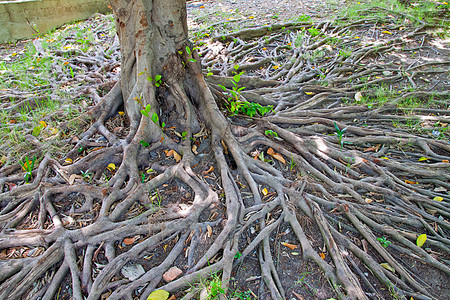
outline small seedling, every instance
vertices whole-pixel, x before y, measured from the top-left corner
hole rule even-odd
[[[90,182],[91,178],[93,174],[93,172],[89,172],[89,170],[84,171],[82,170],[80,171],[84,181],[89,182]]]
[[[138,142],[145,148],[150,146],[151,145],[147,142],[142,140],[143,141]]]
[[[24,176],[24,180],[27,184],[32,178],[32,171],[33,171],[36,158],[36,156],[31,160],[29,160],[27,156],[26,158],[25,156],[24,161],[19,161],[19,163],[22,167],[22,169],[26,172]]]
[[[237,259],[239,259],[242,255],[243,254],[238,251],[235,256],[234,258]]]
[[[345,129],[340,130],[339,127],[338,127],[336,122],[334,122],[334,125],[336,129],[336,134],[338,137],[341,150],[343,149],[343,143],[344,145],[343,136],[344,132],[346,131],[348,127],[343,128]]]
[[[314,27],[312,27],[307,30],[311,35],[311,37],[314,37],[320,35],[320,31],[316,28]]]
[[[274,137],[278,137],[278,134],[275,132],[271,130],[266,130],[265,133],[265,135]]]
[[[383,247],[387,248],[391,243],[392,242],[388,241],[386,237],[381,237],[383,238],[377,238],[377,239],[383,246]]]
[[[291,155],[290,170],[292,171],[296,165],[296,163],[294,161],[293,155]]]
[[[189,134],[185,131],[186,132],[182,132],[182,133],[181,136],[182,134],[182,138],[184,141],[187,137],[187,134]]]

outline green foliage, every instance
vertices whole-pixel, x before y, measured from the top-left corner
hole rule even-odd
[[[214,276],[212,280],[210,281],[208,289],[208,298],[210,299],[214,299],[220,294],[225,294],[225,290],[222,288],[222,284],[220,279],[218,276]]]
[[[278,137],[278,134],[275,132],[271,130],[265,130],[265,135],[269,136]]]
[[[381,237],[383,238],[377,238],[377,239],[383,246],[383,247],[387,248],[391,243],[392,242],[388,241],[386,237]]]
[[[22,167],[22,169],[26,172],[24,176],[24,180],[27,184],[32,178],[32,171],[33,171],[36,159],[36,156],[34,156],[32,160],[29,160],[27,156],[26,155],[23,161],[19,161],[19,163]]]
[[[316,29],[318,28],[312,27],[307,30],[311,35],[311,37],[315,37],[320,35],[321,34],[320,30]]]
[[[336,130],[336,134],[338,137],[339,142],[341,150],[343,149],[343,143],[344,145],[343,136],[344,132],[346,131],[348,127],[343,128],[345,129],[340,130],[339,127],[338,127],[336,122],[334,122],[334,125]]]
[[[147,116],[145,117],[149,117],[150,112],[151,108],[151,106],[149,103],[145,108],[141,110],[142,115]]]
[[[138,142],[145,148],[150,146],[151,145],[147,142],[142,140],[143,141]]]
[[[80,171],[84,181],[89,182],[92,180],[93,172],[89,172],[89,170],[84,171],[82,170]]]

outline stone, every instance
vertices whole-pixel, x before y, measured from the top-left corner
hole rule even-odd
[[[184,272],[177,267],[173,267],[168,270],[168,271],[163,274],[163,279],[168,283],[174,280]]]

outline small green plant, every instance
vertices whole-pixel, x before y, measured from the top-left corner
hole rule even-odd
[[[32,172],[34,168],[34,165],[36,160],[36,156],[31,160],[29,160],[27,156],[24,159],[24,161],[19,161],[19,163],[22,167],[22,169],[26,172],[24,176],[24,180],[27,184],[32,178]]]
[[[271,130],[266,130],[265,133],[266,136],[278,137],[278,134],[275,132]]]
[[[294,159],[293,155],[291,155],[290,170],[290,171],[294,171],[293,170],[296,165],[295,161],[294,163]]]
[[[182,134],[182,140],[185,140],[187,138],[187,134],[189,134],[185,131],[186,132],[182,132],[181,136]]]
[[[235,256],[234,258],[237,259],[239,259],[242,255],[243,254],[238,251]]]
[[[318,28],[312,27],[307,30],[310,33],[311,37],[315,37],[319,35],[320,35],[320,30],[316,29]]]
[[[160,87],[162,84],[162,75],[156,75],[154,78],[150,76],[146,68],[141,72],[137,75],[140,76],[145,74],[147,76],[147,80],[153,82],[155,82],[154,83],[156,87]]]
[[[89,172],[89,170],[84,171],[82,170],[80,171],[84,181],[89,182],[90,182],[92,178],[93,172]]]
[[[338,138],[340,146],[341,151],[343,148],[344,141],[343,140],[343,135],[345,131],[346,131],[348,127],[343,128],[345,129],[340,130],[339,127],[338,127],[336,122],[334,122],[334,125],[336,130],[336,134]]]
[[[387,248],[391,243],[392,242],[388,241],[386,237],[381,237],[383,238],[377,238],[377,239],[383,246],[383,247]]]
[[[143,141],[138,142],[145,148],[150,146],[151,145],[147,142],[142,140]]]
[[[251,295],[250,289],[244,292],[240,292],[239,290],[236,290],[233,294],[232,299],[250,300],[252,299],[250,295]]]
[[[209,282],[208,288],[207,286],[208,292],[208,299],[218,299],[218,295],[221,294],[225,294],[225,290],[222,287],[222,283],[220,278],[216,275],[212,277],[214,278]]]
[[[350,57],[352,53],[352,51],[350,50],[346,51],[348,50],[342,50],[344,49],[340,50],[339,51],[339,56],[343,57],[344,59]]]

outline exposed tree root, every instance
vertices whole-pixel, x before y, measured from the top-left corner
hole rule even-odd
[[[156,288],[180,294],[192,285],[216,273],[221,275],[223,290],[228,291],[234,268],[252,256],[257,256],[261,271],[260,298],[269,290],[271,299],[289,298],[276,266],[275,245],[271,237],[282,224],[289,224],[304,259],[319,267],[338,299],[382,299],[378,286],[383,286],[394,295],[417,299],[439,299],[408,261],[412,258],[449,276],[450,186],[450,149],[448,139],[440,124],[449,122],[448,93],[438,81],[433,98],[441,110],[411,109],[413,116],[407,118],[397,105],[413,96],[428,99],[429,92],[419,91],[398,94],[389,105],[373,108],[366,106],[342,106],[361,92],[366,98],[375,97],[373,87],[382,83],[399,88],[416,83],[417,77],[436,65],[435,73],[448,73],[448,60],[426,65],[421,61],[401,67],[381,58],[409,45],[407,39],[427,34],[418,28],[379,47],[368,43],[352,49],[355,40],[350,38],[334,46],[353,50],[349,55],[339,55],[339,49],[323,47],[334,38],[345,36],[350,29],[364,31],[378,21],[372,19],[341,28],[337,23],[305,24],[285,24],[245,30],[215,39],[222,49],[221,56],[204,46],[203,64],[216,74],[204,80],[200,63],[187,60],[201,58],[175,52],[190,46],[185,39],[179,41],[165,66],[156,70],[148,63],[155,59],[139,38],[124,46],[130,56],[122,57],[122,70],[128,70],[101,101],[94,84],[82,90],[98,102],[89,114],[91,125],[75,142],[73,148],[61,162],[46,156],[34,171],[31,184],[24,184],[20,166],[6,166],[0,170],[0,250],[0,299],[54,299],[64,282],[72,286],[64,291],[75,299],[146,299]],[[238,84],[246,87],[240,99],[274,106],[274,111],[263,117],[223,116],[230,104],[217,87],[218,82],[231,90],[234,65],[247,73]],[[117,55],[106,62],[71,52],[75,69],[80,65],[100,67],[88,76],[103,82],[106,74],[117,64]],[[317,226],[325,246],[321,251],[306,232],[304,217]],[[166,283],[161,276],[174,265],[183,270],[183,275]],[[112,117],[129,124],[126,135],[107,126]],[[419,122],[421,132],[403,130],[391,124]],[[148,103],[159,117],[157,122],[139,113]],[[163,85],[158,88],[144,77],[163,74]],[[183,299],[197,298],[202,288],[192,288]],[[428,234],[425,246],[417,247],[416,238],[423,233]],[[314,28],[322,31],[318,38],[314,38],[303,29]],[[140,265],[144,271],[131,278],[124,269],[138,270]],[[285,163],[268,153],[268,147],[283,156]],[[162,150],[172,150],[181,156],[175,160]],[[35,100],[15,93],[16,98],[29,103]],[[118,116],[117,112],[123,104],[128,116]],[[383,237],[393,242],[385,248],[379,239]],[[343,136],[337,136],[335,125],[340,130],[347,128]],[[302,36],[302,44],[294,47],[298,36]],[[119,24],[129,16],[119,14]],[[67,158],[73,159],[73,164],[62,163]],[[270,54],[260,51],[263,44]],[[268,45],[263,39],[271,33]],[[85,152],[101,145],[101,149]],[[252,236],[245,243],[243,236]]]

